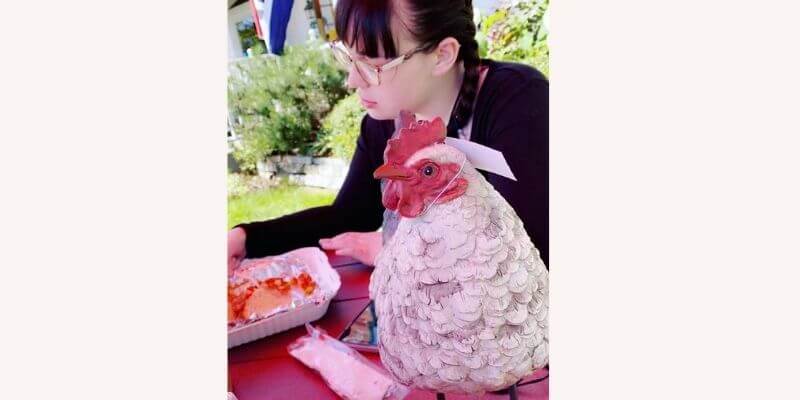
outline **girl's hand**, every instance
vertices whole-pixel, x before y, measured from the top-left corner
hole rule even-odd
[[[228,274],[231,275],[232,273],[239,265],[244,258],[246,253],[245,248],[246,234],[243,228],[237,227],[228,232]]]
[[[376,257],[382,248],[382,232],[346,232],[331,238],[324,238],[319,241],[322,248],[328,250],[335,250],[335,255],[347,256],[351,257],[366,265],[374,266]]]

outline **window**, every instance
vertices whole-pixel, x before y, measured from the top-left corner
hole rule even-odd
[[[262,40],[258,38],[253,17],[249,16],[236,24],[236,28],[238,33],[243,51],[243,56],[262,54],[266,52],[266,47]],[[251,52],[253,54],[248,54],[248,49],[252,49]]]

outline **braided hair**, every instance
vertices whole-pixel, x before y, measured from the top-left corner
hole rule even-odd
[[[459,54],[464,63],[465,72],[458,98],[456,101],[453,112],[453,119],[456,125],[455,128],[460,129],[464,128],[470,119],[473,112],[473,104],[476,98],[478,90],[479,76],[480,59],[478,51],[478,45],[473,38],[472,43],[462,44]]]

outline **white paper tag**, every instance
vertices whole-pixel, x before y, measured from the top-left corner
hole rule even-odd
[[[497,174],[516,181],[515,177],[501,151],[499,151],[479,144],[471,141],[449,137],[445,137],[446,144],[456,148],[465,154],[473,167]]]

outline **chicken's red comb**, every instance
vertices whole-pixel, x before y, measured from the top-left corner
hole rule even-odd
[[[416,152],[421,149],[436,143],[444,143],[446,136],[446,129],[442,119],[439,116],[432,121],[427,121],[423,120],[412,123],[407,127],[401,129],[397,138],[389,140],[387,144],[386,159],[386,163],[404,164],[407,159]]]

